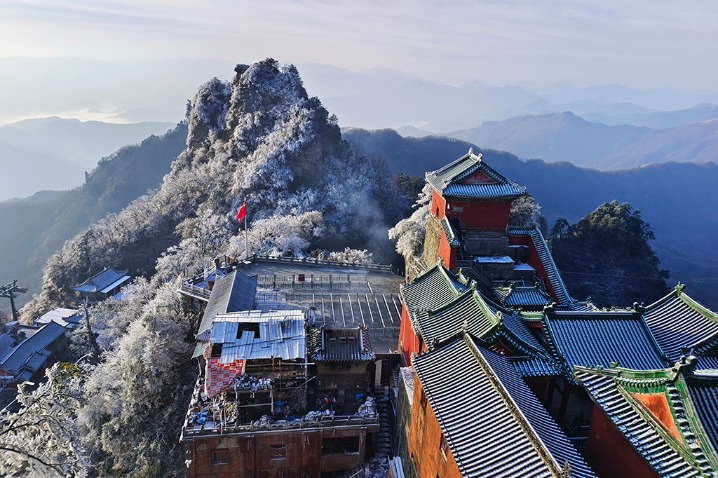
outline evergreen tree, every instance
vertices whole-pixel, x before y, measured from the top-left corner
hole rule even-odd
[[[660,263],[648,241],[655,239],[653,231],[649,224],[642,220],[640,212],[627,203],[620,203],[614,200],[601,206],[572,226],[565,219],[561,219],[553,226],[549,237],[554,258],[572,295],[578,299],[590,298],[592,303],[600,307],[616,306],[621,307],[628,306],[635,302],[649,304],[668,292],[666,281],[669,271],[659,269]]]

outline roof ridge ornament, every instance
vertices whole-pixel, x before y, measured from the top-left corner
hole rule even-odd
[[[646,308],[644,304],[642,303],[634,302],[632,306],[633,310],[638,313],[644,313],[646,310]]]
[[[679,359],[671,369],[672,376],[670,379],[672,382],[676,380],[681,373],[685,376],[689,376],[693,374],[697,365],[698,359],[696,356],[692,355],[687,356],[682,354]]]

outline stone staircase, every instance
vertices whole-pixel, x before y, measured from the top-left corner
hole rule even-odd
[[[380,458],[392,456],[391,441],[392,441],[390,424],[389,419],[389,408],[391,405],[385,393],[383,388],[375,391],[374,396],[376,400],[377,410],[379,417],[379,422],[380,428],[377,436],[375,454],[376,458]]]

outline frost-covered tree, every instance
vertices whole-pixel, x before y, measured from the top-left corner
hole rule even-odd
[[[188,326],[182,315],[178,315],[179,299],[173,291],[173,287],[167,286],[142,308],[142,315],[131,323],[106,358],[88,377],[85,386],[86,404],[77,412],[83,432],[83,442],[96,466],[97,476],[155,477],[175,476],[182,464],[182,449],[177,440],[193,383],[193,367],[190,360],[192,345],[185,340]]]
[[[421,256],[426,230],[426,226],[430,215],[431,187],[428,183],[426,183],[415,204],[415,210],[410,217],[401,220],[392,228],[388,230],[389,238],[396,241],[396,250],[401,255],[409,262],[416,258]]]
[[[541,230],[543,234],[547,234],[546,227],[546,221],[541,211],[541,206],[536,202],[532,196],[528,195],[524,195],[514,200],[511,206],[509,220],[509,226],[530,227],[536,226]]]
[[[26,476],[39,477],[88,476],[87,471],[90,463],[83,450],[77,420],[77,412],[84,402],[81,383],[87,373],[84,365],[57,363],[46,371],[47,380],[34,389],[27,383],[19,386],[16,400],[0,412],[0,475],[5,476]]]

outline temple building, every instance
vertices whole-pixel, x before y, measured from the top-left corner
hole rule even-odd
[[[511,224],[511,204],[525,195],[526,189],[505,178],[470,150],[466,155],[425,177],[433,192],[422,257],[407,259],[407,281],[400,289],[402,313],[398,344],[403,366],[395,395],[396,421],[394,445],[402,473],[408,477],[567,476],[716,476],[718,471],[716,448],[718,397],[718,315],[691,300],[680,285],[667,296],[646,307],[601,310],[574,299],[566,288],[539,227]]]

